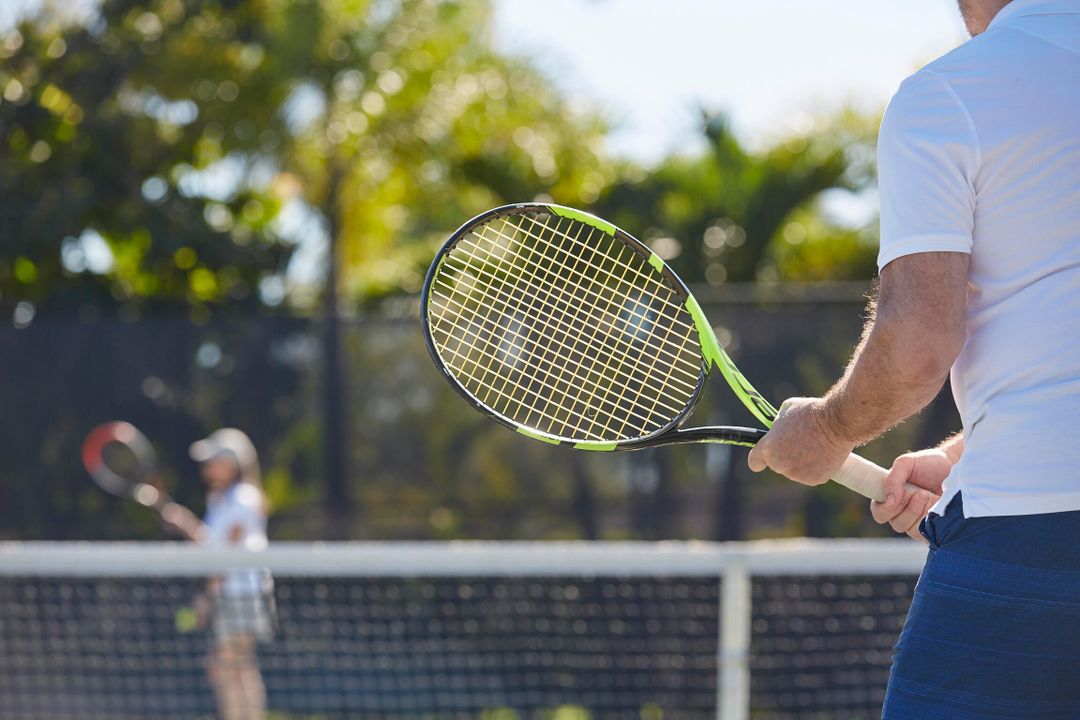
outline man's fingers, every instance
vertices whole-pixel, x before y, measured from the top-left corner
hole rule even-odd
[[[924,545],[928,543],[927,539],[923,536],[919,528],[920,524],[918,523],[906,534],[910,537],[915,540],[922,542]]]
[[[907,506],[887,506],[884,502],[872,501],[870,505],[873,519],[879,524],[888,524]]]
[[[871,513],[876,522],[880,524],[891,524],[897,532],[904,532],[904,528],[897,526],[902,524],[904,520],[894,523],[897,518],[906,517],[918,514],[923,495],[926,491],[916,490],[909,493],[907,487],[902,487],[892,495],[899,500],[892,503],[885,502],[871,501]]]
[[[899,508],[903,503],[905,485],[914,470],[914,458],[909,455],[901,455],[895,459],[884,481],[886,498],[885,505],[892,508]]]
[[[917,524],[922,518],[921,512],[924,505],[923,500],[915,494],[904,507],[903,511],[890,521],[890,525],[896,532],[904,534],[909,532],[912,526]]]
[[[913,528],[917,528],[918,524],[925,516],[936,497],[927,491],[920,489],[913,493],[904,507],[904,510],[890,521],[890,525],[899,533],[909,534]]]
[[[919,540],[924,540],[919,531],[919,525],[939,496],[932,491],[922,488],[916,488],[907,483],[914,473],[917,459],[911,455],[900,455],[894,462],[884,482],[885,486],[886,501],[881,503],[871,501],[871,514],[878,524],[888,524],[897,532]]]
[[[932,493],[927,492],[923,504],[923,510],[920,512],[919,517],[908,529],[906,534],[914,539],[927,544],[927,540],[920,531],[920,527],[921,523],[938,497]]]
[[[906,504],[902,505],[899,509],[888,522],[891,527],[898,533],[905,533],[913,523],[918,521],[922,503],[915,497],[910,497]]]

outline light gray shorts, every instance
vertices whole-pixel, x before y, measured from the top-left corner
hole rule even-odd
[[[258,642],[267,642],[273,638],[274,630],[274,603],[272,595],[250,595],[252,596],[220,597],[215,599],[212,621],[212,627],[215,638],[220,642],[236,636],[253,636]]]

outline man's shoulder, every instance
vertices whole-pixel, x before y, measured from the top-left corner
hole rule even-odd
[[[1029,61],[1041,62],[1047,59],[1047,53],[1053,51],[1055,46],[1049,43],[1036,32],[1019,30],[1012,22],[994,26],[929,63],[911,77],[924,73],[935,73],[950,82],[963,82],[969,80],[988,80],[1002,74],[1010,74],[1019,66],[1027,65]]]
[[[889,102],[882,125],[882,133],[887,133],[890,127],[897,124],[904,125],[913,120],[918,122],[945,111],[950,113],[956,110],[957,106],[956,96],[949,78],[934,68],[928,65],[906,78],[900,85]]]
[[[991,30],[976,36],[927,64],[911,77],[917,76],[922,73],[933,73],[947,80],[968,75],[984,73],[995,61],[996,51],[1001,39],[1001,33]]]
[[[984,87],[986,81],[1002,71],[1003,55],[1002,41],[1007,42],[1007,34],[993,29],[971,39],[927,64],[906,78],[900,85],[890,105],[912,104],[917,105],[936,99],[943,99],[949,96],[966,95],[966,91],[974,87]]]
[[[879,129],[878,142],[879,153],[883,155],[888,147],[907,147],[918,137],[930,144],[941,144],[949,137],[948,145],[953,148],[968,147],[974,156],[978,155],[977,141],[972,116],[965,101],[957,90],[957,86],[964,86],[963,80],[941,72],[932,63],[905,79],[888,104]]]

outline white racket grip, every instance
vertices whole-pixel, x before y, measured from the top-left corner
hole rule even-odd
[[[874,463],[852,453],[833,477],[834,481],[852,490],[869,499],[881,502],[885,501],[885,489],[884,480],[887,475],[888,471]]]

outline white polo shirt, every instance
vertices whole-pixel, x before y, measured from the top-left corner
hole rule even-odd
[[[880,268],[901,256],[933,250],[971,253],[965,343],[951,373],[954,396],[963,421],[965,452],[944,484],[944,495],[933,511],[942,513],[949,500],[962,489],[965,516],[1025,515],[1080,509],[1080,0],[1014,0],[996,16],[987,31],[922,69],[903,83],[887,109],[880,132],[878,154],[881,203]]]

